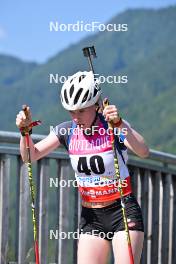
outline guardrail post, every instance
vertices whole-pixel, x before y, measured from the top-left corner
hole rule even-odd
[[[9,155],[0,155],[0,264],[6,264],[7,253],[8,247],[8,233],[9,215],[9,184],[10,160],[8,156]]]
[[[48,262],[47,257],[48,259],[48,188],[49,168],[49,160],[47,159],[43,159],[38,162],[38,168],[37,179],[39,190],[39,201],[38,205],[39,209],[39,222],[38,220],[39,226],[39,235],[38,233],[39,241],[40,261],[40,263],[45,264],[49,263]]]
[[[69,225],[69,221],[70,219],[68,218],[70,205],[71,205],[69,201],[69,190],[68,186],[64,187],[60,187],[59,208],[59,228],[58,233],[59,237],[58,246],[58,264],[67,264],[69,263],[68,258],[69,258],[68,251],[68,239],[67,237],[65,238],[61,236],[67,234]],[[62,160],[60,163],[60,167],[58,175],[59,179],[59,181],[68,181],[71,170],[68,161]]]
[[[18,264],[27,264],[27,258],[26,260],[27,254],[27,245],[28,233],[27,235],[28,227],[28,209],[30,204],[29,203],[29,189],[28,176],[28,172],[26,164],[22,164],[22,163],[19,159],[19,167],[18,165],[19,171],[20,183],[20,187],[19,192],[20,190],[19,197],[19,214],[18,233],[19,240],[18,245]]]

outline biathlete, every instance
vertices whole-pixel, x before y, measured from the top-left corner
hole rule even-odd
[[[117,179],[115,173],[114,159],[112,145],[110,141],[110,134],[108,128],[108,122],[112,122],[116,130],[114,131],[115,137],[120,175],[126,209],[128,226],[131,240],[134,263],[139,264],[143,247],[144,233],[144,229],[142,215],[140,207],[132,192],[130,181],[130,177],[126,163],[127,161],[127,149],[129,149],[138,155],[139,157],[144,158],[148,156],[149,150],[142,136],[130,126],[128,122],[120,118],[118,108],[114,105],[108,105],[101,112],[101,90],[92,72],[78,72],[69,78],[64,84],[61,91],[61,102],[64,108],[69,111],[72,120],[60,124],[55,127],[46,138],[35,144],[30,137],[30,146],[31,160],[35,161],[45,156],[62,144],[68,152],[73,169],[75,174],[82,200],[82,210],[79,228],[80,232],[80,236],[78,246],[78,264],[106,264],[110,250],[110,241],[112,243],[115,261],[116,264],[130,264],[124,225],[121,207],[121,202]],[[23,111],[20,111],[16,119],[16,125],[20,128],[27,127],[32,121],[31,111],[28,106],[28,118]],[[20,146],[20,150],[23,161],[27,161],[27,155],[25,139],[21,135]]]

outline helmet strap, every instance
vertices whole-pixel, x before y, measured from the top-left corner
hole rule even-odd
[[[96,110],[96,114],[94,119],[91,125],[91,129],[95,124],[97,120],[98,114],[98,112],[99,108]]]

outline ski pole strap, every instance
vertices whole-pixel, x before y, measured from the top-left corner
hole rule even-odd
[[[25,136],[27,134],[31,135],[32,133],[32,127],[36,126],[41,125],[41,121],[39,120],[35,120],[37,121],[33,121],[33,122],[28,125],[30,126],[25,127],[21,127],[20,130],[22,136]]]
[[[31,135],[32,133],[32,129],[29,130],[27,127],[24,127],[20,128],[21,135],[23,136],[23,137],[27,134]]]

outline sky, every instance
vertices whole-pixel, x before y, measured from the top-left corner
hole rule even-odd
[[[116,0],[100,1],[90,0],[86,2],[82,0],[69,1],[53,0],[32,0],[28,1],[20,0],[1,0],[0,7],[0,54],[6,54],[14,56],[26,61],[33,61],[43,63],[60,51],[66,48],[70,45],[77,42],[91,32],[83,31],[78,32],[70,31],[50,31],[50,22],[58,22],[58,24],[74,24],[79,21],[85,24],[94,21],[102,23],[106,23],[108,21],[114,16],[130,8],[158,8],[176,4],[176,0]]]

